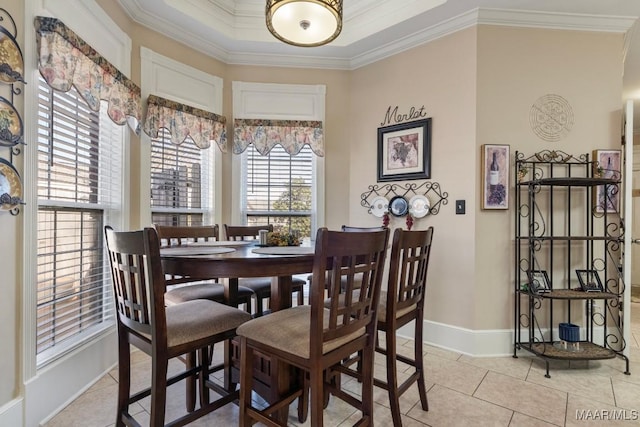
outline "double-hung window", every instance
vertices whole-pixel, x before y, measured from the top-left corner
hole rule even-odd
[[[102,105],[99,112],[92,111],[74,89],[64,93],[53,90],[40,78],[38,96],[38,140],[37,187],[38,207],[37,230],[37,352],[38,364],[42,364],[63,351],[80,343],[88,337],[114,324],[113,301],[108,261],[105,255],[103,232],[105,224],[119,224],[122,213],[122,192],[124,127],[116,125],[108,118],[106,105]]]
[[[262,155],[250,144],[243,154],[243,208],[247,224],[253,225],[264,224],[273,224],[276,231],[297,232],[301,238],[310,238],[313,225],[315,221],[314,214],[314,155],[309,146],[304,146],[298,154],[292,156],[285,152],[282,146],[277,145],[266,155]]]
[[[170,133],[163,128],[158,132],[158,137],[151,140],[151,199],[152,221],[155,224],[174,226],[195,226],[209,223],[211,214],[212,192],[211,172],[212,168],[212,147],[201,149],[190,139],[185,140],[182,144],[176,145],[170,141]]]

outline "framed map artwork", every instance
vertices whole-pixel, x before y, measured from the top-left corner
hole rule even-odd
[[[387,126],[378,128],[378,175],[377,182],[422,179],[430,179],[431,118]]]

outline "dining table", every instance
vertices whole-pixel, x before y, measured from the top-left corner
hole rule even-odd
[[[198,280],[221,279],[225,289],[225,303],[234,306],[238,306],[238,278],[271,277],[270,311],[275,311],[284,309],[292,306],[292,275],[312,273],[315,248],[306,246],[286,246],[260,247],[257,241],[236,241],[196,242],[180,246],[166,247],[160,249],[161,260],[164,273],[168,275],[186,277],[194,281]],[[254,372],[255,378],[254,382],[263,385],[257,392],[271,404],[289,392],[297,380],[291,366],[271,362],[261,364],[266,370]],[[239,346],[235,345],[233,351],[229,351],[229,343],[225,343],[225,362],[226,371],[224,384],[227,389],[237,382],[238,372],[232,369],[237,363]],[[280,417],[286,419],[286,407]]]

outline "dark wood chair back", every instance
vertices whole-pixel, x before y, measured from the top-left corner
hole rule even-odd
[[[345,232],[365,232],[378,231],[385,230],[387,227],[382,226],[378,227],[366,227],[352,226],[342,225],[341,229]]]
[[[106,227],[105,233],[109,258],[111,267],[116,308],[119,329],[125,328],[131,331],[143,341],[150,345],[152,341],[160,348],[166,347],[167,339],[163,326],[166,322],[165,313],[164,294],[166,286],[160,260],[158,236],[155,230],[148,228],[140,231],[124,232],[115,232],[112,228]]]
[[[193,242],[200,241],[215,241],[219,240],[219,225],[216,224],[211,226],[166,226],[156,224],[154,226],[156,230],[162,246],[171,246],[182,245]]]
[[[129,411],[130,405],[146,397],[151,396],[149,425],[158,426],[164,425],[168,386],[182,380],[186,380],[186,392],[187,414],[176,419],[169,425],[185,425],[238,398],[240,394],[236,390],[226,391],[209,380],[210,373],[220,371],[224,366],[210,366],[209,348],[218,343],[229,340],[236,335],[236,328],[252,318],[249,314],[235,308],[207,300],[199,299],[166,307],[164,297],[166,286],[160,255],[160,244],[157,232],[154,228],[128,232],[117,232],[107,225],[105,229],[106,245],[111,269],[117,317],[118,341],[118,388],[116,425],[139,425]],[[151,386],[131,395],[131,344],[152,357]],[[185,361],[185,369],[169,374],[169,360],[173,358],[180,358]],[[195,409],[196,394],[195,389],[196,377],[199,389],[200,407]],[[220,396],[215,400],[211,401],[208,388],[213,388]]]
[[[405,231],[397,228],[394,233],[391,254],[387,293],[388,297],[387,304],[387,314],[386,319],[391,319],[395,317],[394,313],[398,313],[410,307],[414,307],[420,313],[416,317],[421,318],[424,306],[427,274],[434,228],[430,226],[427,230],[417,231]]]
[[[311,354],[321,358],[323,346],[326,342],[350,335],[364,327],[373,336],[383,274],[385,256],[389,233],[387,229],[379,231],[359,233],[357,237],[353,233],[332,231],[322,228],[317,233],[310,303],[311,307],[311,337],[322,337],[322,339],[311,339]],[[323,284],[325,279],[329,285],[329,301],[325,302],[325,290]],[[342,283],[344,286],[332,286],[333,283]]]
[[[273,232],[273,225],[271,224],[266,225],[250,226],[235,226],[224,224],[225,235],[228,240],[249,240],[258,239],[260,230],[265,230],[269,232]]]

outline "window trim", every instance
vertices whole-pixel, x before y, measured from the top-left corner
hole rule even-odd
[[[256,83],[232,81],[233,101],[233,118],[285,120],[301,120],[324,121],[326,85],[305,85],[262,83]],[[314,154],[313,159],[312,212],[312,230],[325,225],[325,159]],[[243,178],[244,174],[243,165],[243,155],[232,154],[232,179],[231,212],[230,223],[244,224],[247,218],[243,210]]]

